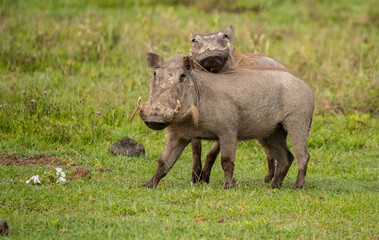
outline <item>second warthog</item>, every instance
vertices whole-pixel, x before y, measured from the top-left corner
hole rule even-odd
[[[275,60],[266,56],[259,54],[244,54],[236,50],[231,42],[234,41],[235,32],[234,27],[231,25],[222,31],[208,34],[191,34],[190,38],[192,43],[190,54],[193,58],[195,62],[195,67],[214,73],[249,72],[253,73],[254,69],[266,69],[287,71],[287,69],[281,64]],[[220,145],[218,141],[215,141],[206,157],[205,163],[203,169],[201,162],[201,143],[199,139],[192,139],[193,167],[191,182],[203,181],[208,183],[210,179],[210,175],[212,167],[220,151]],[[267,156],[268,172],[263,180],[266,182],[270,182],[274,176],[275,168],[275,161],[274,157],[269,155],[269,151],[265,150]],[[264,143],[260,143],[263,147],[264,147]]]
[[[225,177],[225,189],[235,186],[235,181],[233,177],[237,140],[257,139],[265,147],[266,151],[278,161],[272,186],[279,189],[293,161],[293,156],[289,150],[286,141],[288,133],[298,159],[298,173],[294,189],[303,188],[305,184],[305,178],[309,157],[306,144],[312,119],[314,104],[314,99],[312,91],[302,80],[285,71],[275,70],[262,70],[256,69],[253,73],[214,74],[196,70],[190,57],[179,55],[165,61],[156,54],[148,53],[147,57],[149,66],[155,69],[154,75],[149,81],[150,93],[148,102],[140,104],[140,116],[149,128],[157,130],[166,129],[167,139],[163,152],[158,160],[158,166],[153,177],[144,185],[148,187],[155,187],[173,166],[180,156],[185,147],[194,139],[219,140],[221,151],[221,162]]]

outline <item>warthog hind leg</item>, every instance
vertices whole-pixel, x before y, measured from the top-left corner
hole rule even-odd
[[[270,152],[267,146],[263,140],[257,139],[258,143],[263,146],[266,156],[267,156],[268,172],[265,177],[264,180],[265,183],[269,183],[273,178],[275,173],[275,160],[271,155],[270,157]]]
[[[268,172],[264,179],[265,184],[266,183],[268,183],[273,179],[275,172],[275,159],[272,157],[268,155],[267,156]]]
[[[218,141],[215,141],[212,146],[206,157],[206,158],[203,169],[202,168],[200,179],[204,182],[209,183],[211,170],[213,166],[215,161],[216,161],[217,157],[220,152],[220,145]]]
[[[277,160],[276,169],[272,164],[270,168],[274,168],[274,180],[272,184],[272,188],[280,188],[285,177],[286,176],[294,158],[292,154],[289,150],[286,141],[287,136],[287,132],[280,125],[277,130],[267,138],[260,140],[260,142],[265,149],[266,154]],[[270,164],[269,158],[268,160],[269,164]]]
[[[307,170],[308,163],[310,156],[306,147],[308,137],[311,120],[298,123],[296,118],[285,126],[291,126],[287,130],[295,152],[298,162],[298,170],[297,179],[295,184],[293,188],[296,189],[300,189],[304,188],[305,184],[305,177]],[[292,119],[288,120],[289,121]]]

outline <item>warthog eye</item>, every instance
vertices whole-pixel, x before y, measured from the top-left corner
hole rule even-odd
[[[194,44],[196,42],[195,38],[193,38],[192,41]]]
[[[179,81],[182,82],[186,76],[185,72],[184,74],[183,72],[180,76]]]
[[[156,71],[154,71],[154,78],[156,75]]]
[[[226,34],[225,33],[223,37],[225,38],[227,38],[230,37]]]

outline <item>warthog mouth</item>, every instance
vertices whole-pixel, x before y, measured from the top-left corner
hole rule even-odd
[[[148,110],[148,116],[144,111],[144,106],[148,105],[146,103],[141,103],[139,97],[138,101],[138,105],[134,112],[133,111],[132,118],[139,109],[140,111],[140,115],[145,124],[151,129],[156,130],[162,130],[166,128],[172,121],[174,118],[176,114],[178,114],[181,108],[181,104],[179,100],[176,100],[176,105],[175,109],[171,111],[170,110],[168,114],[166,113],[156,113],[158,112],[152,113],[152,112]]]
[[[167,123],[158,121],[144,121],[144,122],[150,129],[157,130],[161,130],[165,129],[168,125]]]
[[[166,128],[169,124],[164,121],[158,117],[148,117],[145,119],[143,119],[144,123],[151,129],[156,130],[162,130]]]
[[[201,66],[207,70],[207,71],[216,73],[220,71],[225,65],[228,58],[229,53],[227,49],[223,50],[218,50],[206,51],[199,54],[194,54],[193,57],[195,60],[199,62]]]

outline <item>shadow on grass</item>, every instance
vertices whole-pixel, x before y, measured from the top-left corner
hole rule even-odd
[[[328,178],[324,179],[310,179],[307,181],[306,188],[312,190],[319,190],[337,192],[351,192],[358,193],[370,191],[375,192],[379,192],[379,183],[377,182],[372,182],[360,180],[353,180],[339,179],[337,180],[333,179]]]
[[[379,193],[379,182],[374,182],[359,180],[335,179],[329,178],[322,178],[314,179],[310,178],[306,179],[306,185],[305,190],[319,191],[334,192],[348,192],[361,193],[370,191]],[[245,179],[247,180],[237,181],[238,185],[250,188],[259,187],[264,187],[271,188],[271,183],[265,183],[261,180],[255,179],[257,180],[249,180]],[[291,189],[295,182],[295,179],[285,179],[281,189]]]

